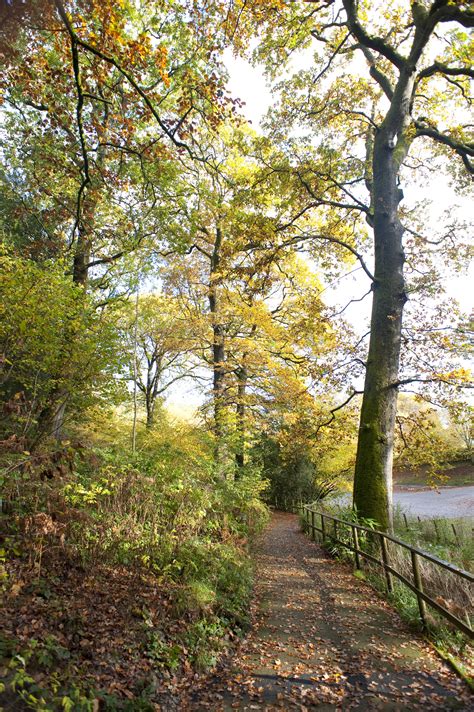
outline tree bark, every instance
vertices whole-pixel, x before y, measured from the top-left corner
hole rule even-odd
[[[219,475],[224,476],[225,446],[224,442],[225,428],[225,402],[224,398],[225,378],[225,360],[224,327],[219,318],[218,272],[221,258],[222,236],[221,229],[217,226],[214,245],[210,263],[210,276],[208,296],[209,306],[212,322],[213,339],[212,350],[213,382],[214,433],[215,437],[215,459]]]
[[[245,463],[246,433],[246,393],[248,374],[244,364],[237,372],[238,383],[237,388],[237,404],[236,408],[237,422],[237,447],[235,456],[236,466],[235,479],[239,478],[244,467]]]
[[[146,416],[146,426],[147,430],[151,430],[154,425],[154,421],[155,407],[158,389],[158,385],[161,373],[160,361],[155,350],[151,357],[147,358],[147,375],[146,384],[144,388],[145,394]]]
[[[428,10],[417,3],[412,4],[413,23],[415,30],[409,56],[404,56],[395,52],[381,38],[373,38],[363,30],[357,19],[356,4],[351,0],[343,0],[347,12],[349,29],[363,46],[379,52],[397,68],[398,76],[393,92],[390,82],[380,69],[372,67],[371,74],[379,83],[390,103],[390,107],[375,137],[373,152],[373,193],[375,257],[374,290],[369,351],[359,433],[354,486],[354,504],[361,516],[374,518],[382,528],[391,528],[392,504],[392,464],[403,309],[407,298],[403,278],[404,256],[402,242],[404,229],[400,221],[398,207],[403,194],[397,186],[400,168],[417,133],[411,114],[417,83],[424,72],[417,72],[417,66],[438,23],[454,20],[466,27],[472,26],[472,14],[459,10],[454,4],[433,2]],[[470,171],[469,157],[471,148],[467,143],[454,145],[451,138],[440,141],[454,148]]]
[[[358,439],[354,483],[354,504],[359,516],[375,520],[380,528],[391,528],[392,508],[392,473],[394,433],[397,404],[397,384],[399,370],[403,308],[407,299],[403,271],[405,259],[402,242],[404,231],[398,212],[402,193],[398,186],[399,167],[407,150],[404,133],[409,114],[409,101],[412,89],[412,72],[407,68],[402,71],[389,111],[375,137],[373,153],[373,176],[374,238],[375,258],[371,331]]]
[[[91,247],[91,241],[84,228],[80,227],[79,231],[73,259],[73,283],[79,285],[86,289],[88,280],[89,272],[88,266],[90,261]]]
[[[147,396],[146,401],[146,428],[147,430],[151,430],[153,428],[154,424],[154,402],[153,404]]]

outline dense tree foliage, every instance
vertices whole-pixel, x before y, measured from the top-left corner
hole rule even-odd
[[[256,22],[261,40],[255,52],[271,76],[278,76],[297,49],[305,50],[309,66],[281,80],[280,103],[269,122],[269,128],[286,155],[293,179],[297,181],[307,202],[293,216],[295,239],[337,243],[356,254],[370,281],[373,302],[354,482],[354,503],[361,514],[388,526],[390,520],[393,452],[398,387],[409,383],[440,379],[426,368],[426,360],[406,358],[410,373],[404,373],[400,353],[408,332],[403,319],[406,301],[413,295],[426,299],[432,292],[436,272],[431,247],[443,245],[445,257],[453,253],[453,234],[461,230],[450,221],[441,227],[436,238],[427,236],[410,199],[407,206],[403,187],[440,168],[443,157],[452,157],[447,172],[472,174],[474,153],[469,112],[469,82],[473,75],[467,30],[474,25],[474,16],[468,3],[439,0],[432,3],[388,3],[374,12],[372,3],[346,0],[326,3],[310,2],[302,8],[298,3],[236,8],[235,21],[240,27],[241,44]],[[360,254],[369,233],[373,234],[374,268],[370,270]],[[308,214],[319,213],[319,230],[311,230],[306,221]],[[333,226],[335,209],[345,228],[344,238]],[[445,380],[454,383],[457,375],[449,370]],[[296,126],[303,137],[292,139]],[[468,181],[460,176],[458,184],[461,189]],[[427,328],[421,338],[425,352]]]

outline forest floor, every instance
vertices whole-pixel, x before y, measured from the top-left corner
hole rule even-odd
[[[297,516],[276,512],[260,544],[256,570],[259,606],[252,631],[234,655],[229,657],[212,676],[204,677],[189,689],[179,708],[187,710],[313,710],[474,710],[474,701],[467,687],[440,659],[425,640],[409,628],[392,608],[365,583],[355,578],[350,567],[334,560],[300,531]]]

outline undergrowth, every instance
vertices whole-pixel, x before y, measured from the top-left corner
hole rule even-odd
[[[114,445],[83,433],[89,440],[68,445],[71,467],[47,479],[38,471],[21,465],[25,453],[4,459],[3,498],[9,504],[1,522],[4,545],[0,552],[4,596],[9,618],[2,651],[3,696],[15,709],[56,710],[153,709],[151,701],[163,695],[163,680],[171,688],[179,685],[180,675],[212,668],[229,645],[248,625],[252,575],[249,546],[266,521],[268,511],[259,499],[263,485],[257,473],[249,471],[238,481],[219,479],[214,470],[211,448],[205,436],[194,428],[163,426],[141,437],[137,453],[131,454],[118,437]],[[146,680],[114,690],[108,683],[120,666],[121,649],[131,668],[148,670],[154,684]],[[88,630],[95,615],[108,633],[109,618],[112,644],[105,650]],[[79,609],[73,617],[70,607]],[[126,637],[118,632],[125,627]]]

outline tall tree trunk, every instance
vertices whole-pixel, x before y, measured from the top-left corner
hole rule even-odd
[[[354,505],[360,516],[373,519],[384,529],[391,528],[392,510],[392,470],[394,433],[397,404],[397,386],[399,370],[403,308],[407,299],[403,274],[404,256],[402,241],[404,230],[398,215],[399,203],[403,195],[398,186],[399,167],[408,150],[404,133],[409,116],[409,99],[412,89],[411,72],[407,69],[402,71],[388,114],[375,137],[373,153],[373,188],[375,260],[370,340],[358,439],[354,484]]]
[[[157,385],[158,379],[158,375],[153,374],[153,379],[151,384],[147,384],[145,395],[146,415],[146,426],[147,430],[151,430],[154,426],[155,422],[155,418],[157,395],[158,388]]]
[[[97,197],[89,193],[89,187],[84,194],[81,214],[77,226],[77,240],[74,248],[72,268],[72,279],[74,284],[82,287],[85,296],[87,288],[89,273],[89,268],[92,246],[92,236],[97,205]],[[51,394],[49,402],[38,416],[38,425],[35,443],[40,441],[44,435],[53,435],[58,442],[62,437],[64,421],[70,394],[66,388],[54,388]],[[105,148],[101,145],[97,152],[97,164],[100,170],[105,162]],[[102,121],[102,129],[105,135],[108,126],[109,112],[108,105],[105,103]],[[66,353],[63,360],[66,368],[68,363],[67,346]]]
[[[133,410],[132,433],[131,441],[132,449],[132,453],[136,452],[137,417],[138,411],[138,326],[139,304],[139,275],[137,275],[137,283],[135,299],[134,320],[134,325],[133,336],[134,342],[133,365],[134,382],[133,387]]]
[[[225,381],[225,358],[224,327],[219,318],[218,272],[221,258],[222,236],[221,229],[217,226],[213,251],[211,257],[209,290],[208,295],[210,312],[212,321],[213,339],[212,350],[213,384],[214,429],[215,441],[215,459],[219,473],[224,477],[225,445],[224,441],[225,431],[225,399],[224,395]]]
[[[152,406],[148,404],[147,404],[146,425],[146,429],[148,430],[152,430],[154,425],[154,410]]]
[[[249,376],[247,366],[248,352],[242,353],[242,361],[241,366],[237,372],[238,383],[237,404],[236,412],[237,416],[237,450],[235,458],[237,467],[235,478],[238,479],[245,464],[245,455],[247,435],[247,425],[246,421],[247,413],[246,394]],[[251,329],[249,337],[252,339],[257,331],[257,324],[253,323]],[[252,296],[251,304],[254,302]]]
[[[68,399],[70,395],[68,389],[64,387],[56,387],[52,390],[48,403],[39,414],[37,421],[38,425],[35,440],[35,446],[45,436],[52,435],[58,442],[62,439]],[[85,293],[88,277],[88,264],[90,260],[90,241],[80,229],[73,260],[72,279],[73,283],[83,288]],[[70,356],[70,348],[74,340],[74,335],[65,345],[62,360],[64,364],[64,369],[67,369]]]
[[[151,429],[153,428],[155,421],[156,406],[162,374],[162,357],[155,353],[148,365],[147,374],[147,379],[145,389],[146,417],[146,428]]]
[[[235,478],[238,479],[245,464],[246,432],[246,393],[248,374],[244,364],[237,372],[238,383],[237,390],[237,404],[236,408],[237,422],[237,447],[235,457],[237,467],[235,475]]]
[[[76,284],[86,288],[89,274],[89,270],[88,266],[90,261],[91,247],[90,237],[86,233],[85,228],[81,226],[78,232],[78,236],[73,259],[73,282]]]

